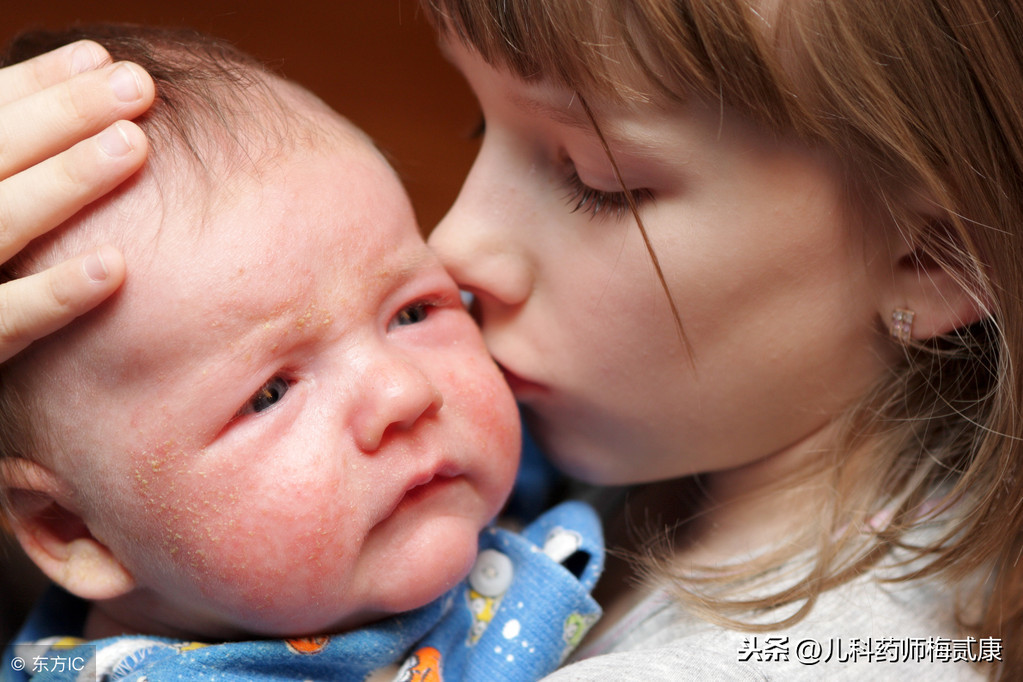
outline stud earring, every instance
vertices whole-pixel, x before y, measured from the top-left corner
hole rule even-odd
[[[905,344],[911,341],[912,328],[915,312],[908,309],[897,308],[892,311],[890,325],[890,335],[901,343]]]

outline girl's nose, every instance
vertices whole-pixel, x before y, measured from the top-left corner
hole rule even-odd
[[[356,443],[361,450],[368,453],[376,452],[392,438],[414,430],[419,423],[436,415],[443,405],[443,396],[423,371],[408,360],[396,358],[378,362],[366,371],[361,378],[364,383],[353,424]]]
[[[517,306],[527,299],[532,289],[532,275],[528,257],[528,244],[523,243],[524,231],[515,229],[519,222],[528,219],[515,205],[516,190],[508,185],[507,175],[499,172],[499,168],[488,166],[486,141],[452,208],[433,231],[428,240],[460,288],[471,292],[483,301],[489,300],[508,306]]]

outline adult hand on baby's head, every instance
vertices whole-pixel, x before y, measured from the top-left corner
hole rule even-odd
[[[135,124],[120,119],[132,118],[144,112],[154,100],[154,86],[148,74],[134,64],[112,64],[108,53],[94,42],[78,42],[27,61],[0,69],[0,261],[7,261],[33,239],[62,223],[83,207],[112,189],[142,166],[147,150],[146,138]],[[107,298],[124,280],[124,261],[119,251],[106,245],[37,274],[0,284],[0,362],[5,361],[37,339],[61,327]]]

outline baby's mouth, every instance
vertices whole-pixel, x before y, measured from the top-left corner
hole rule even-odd
[[[436,474],[421,482],[413,484],[404,494],[396,506],[392,514],[401,512],[422,502],[437,494],[447,487],[454,481],[456,477],[440,474]]]

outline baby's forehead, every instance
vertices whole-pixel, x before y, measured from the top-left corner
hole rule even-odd
[[[278,96],[275,106],[250,112],[244,126],[232,130],[210,131],[206,135],[215,136],[212,153],[197,153],[193,146],[176,144],[151,160],[133,189],[118,201],[123,205],[113,212],[126,241],[125,251],[133,250],[132,241],[138,242],[146,252],[149,241],[128,223],[147,224],[158,234],[173,226],[199,236],[210,230],[238,228],[219,219],[238,210],[239,206],[259,201],[282,179],[305,169],[314,157],[329,157],[340,174],[348,178],[347,191],[354,195],[362,193],[381,167],[394,174],[384,157],[365,133],[303,88],[278,78],[274,86]],[[340,173],[347,167],[368,168],[366,173]]]
[[[150,185],[147,202],[163,204],[159,211],[148,211],[149,221],[139,221],[138,239],[125,252],[131,275],[106,320],[99,318],[83,349],[100,382],[109,381],[117,388],[131,387],[176,367],[187,367],[204,354],[234,358],[317,337],[322,333],[342,333],[376,310],[376,305],[388,289],[404,279],[401,270],[418,271],[428,251],[409,248],[409,234],[417,234],[410,213],[408,221],[389,219],[380,205],[395,195],[371,193],[391,172],[365,140],[350,137],[318,150],[297,149],[278,155],[260,176],[238,172],[216,187],[209,202],[176,190],[173,197],[162,196]],[[380,219],[408,225],[399,229],[380,226]],[[117,348],[113,355],[102,351]]]
[[[239,325],[291,324],[297,329],[306,323],[344,322],[346,292],[364,289],[366,274],[358,265],[363,261],[350,245],[345,251],[308,247],[310,237],[328,241],[357,229],[359,239],[370,244],[377,210],[357,200],[395,174],[364,133],[309,94],[295,90],[294,134],[285,143],[252,147],[259,152],[220,157],[203,166],[185,152],[165,154],[110,200],[99,204],[82,223],[70,231],[62,252],[71,255],[97,239],[115,244],[124,252],[130,275],[111,311],[85,321],[85,355],[118,346],[129,380],[132,366],[145,363],[151,326],[161,326],[158,307],[174,306],[190,324],[164,330],[184,348],[208,335],[230,334],[229,318]],[[299,301],[303,285],[329,280],[311,300]],[[314,190],[324,185],[318,201],[303,190]],[[240,341],[224,338],[225,344],[240,347]],[[343,196],[342,202],[328,202],[329,197]]]
[[[310,92],[298,85],[275,76],[268,76],[264,85],[265,95],[248,99],[246,113],[223,118],[205,109],[181,131],[160,136],[155,140],[147,167],[162,186],[178,180],[184,182],[183,193],[189,196],[204,183],[208,192],[216,193],[223,183],[262,177],[289,163],[298,163],[310,153],[327,153],[342,159],[349,157],[355,159],[370,152],[386,163],[366,134]]]
[[[235,286],[251,268],[266,268],[267,279],[289,281],[295,289],[305,282],[330,278],[340,290],[365,289],[378,276],[379,259],[367,258],[365,252],[383,249],[395,234],[379,224],[393,215],[393,206],[403,206],[408,201],[393,170],[365,134],[322,104],[307,111],[304,136],[277,148],[264,150],[262,157],[248,156],[242,166],[227,166],[212,173],[199,172],[168,195],[153,183],[149,197],[161,207],[149,215],[160,215],[151,259],[169,261],[163,265],[150,261],[149,266],[174,278],[184,255],[204,264],[206,278],[219,286]],[[409,211],[398,230],[413,233],[421,244],[414,218]],[[255,286],[250,283],[236,294],[243,301]],[[329,244],[343,251],[318,248],[314,244]]]

